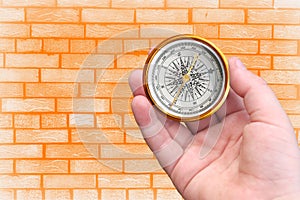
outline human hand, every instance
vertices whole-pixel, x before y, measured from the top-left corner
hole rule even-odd
[[[226,108],[226,116],[218,116],[218,111],[214,116],[199,121],[182,124],[165,117],[153,107],[146,97],[142,81],[142,71],[134,71],[130,77],[129,82],[134,95],[132,106],[133,113],[147,143],[178,190],[185,199],[206,199],[210,200],[219,199],[300,199],[300,153],[293,129],[289,120],[272,91],[262,79],[248,71],[237,57],[229,59],[231,79],[231,90],[225,104],[221,107]],[[201,149],[209,146],[207,140],[213,132],[208,130],[221,125],[219,137],[207,156],[200,158],[199,153]],[[214,118],[220,121],[211,124]]]

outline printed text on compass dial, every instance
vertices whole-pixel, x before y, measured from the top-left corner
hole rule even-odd
[[[218,58],[205,47],[203,45],[191,40],[185,41],[177,41],[163,47],[163,53],[155,56],[152,63],[155,65],[149,73],[152,85],[151,87],[154,93],[153,97],[158,103],[160,107],[172,114],[176,115],[180,114],[184,117],[196,116],[209,110],[217,103],[223,91],[222,90],[224,83],[223,77],[224,73],[222,66],[220,66]]]

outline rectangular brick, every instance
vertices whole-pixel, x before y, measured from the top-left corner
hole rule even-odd
[[[95,188],[96,186],[96,176],[94,175],[45,175],[44,178],[44,187],[47,188]]]
[[[110,0],[96,0],[98,1],[90,0],[57,0],[57,5],[61,7],[109,7],[110,5]]]
[[[100,128],[118,128],[122,127],[122,119],[121,115],[115,114],[101,114],[96,116],[97,123],[97,127]]]
[[[200,23],[207,23],[211,22],[216,23],[244,23],[245,19],[245,15],[244,10],[240,9],[193,9],[193,22]]]
[[[115,58],[114,55],[108,54],[93,53],[89,54],[85,54],[81,53],[82,54],[63,54],[62,57],[62,68],[74,68],[79,69],[77,68],[86,69],[96,69],[101,68],[99,69],[108,68],[114,68],[114,62]]]
[[[269,9],[251,9],[249,10],[248,11],[248,23],[253,23],[272,24],[299,24],[300,20],[300,14],[298,10],[289,10],[275,9],[277,10]]]
[[[14,116],[14,127],[17,128],[32,128],[36,129],[40,128],[40,115],[24,114],[17,114],[15,115]]]
[[[13,160],[1,160],[0,165],[0,173],[13,173]],[[1,191],[0,194],[1,196]]]
[[[298,128],[299,130],[300,126],[300,115],[295,115],[289,114],[288,117],[289,115],[289,119],[290,119],[292,124],[294,128]]]
[[[113,22],[120,23],[130,23],[134,22],[134,10],[130,9],[125,9],[121,10],[117,9],[83,9],[82,12],[82,21],[84,22],[88,22],[107,23],[115,23]]]
[[[73,190],[73,196],[74,200],[80,200],[84,199],[88,200],[99,199],[101,198],[98,198],[98,191],[94,189],[95,190],[91,189],[90,190],[86,189],[82,189],[78,190],[77,189]]]
[[[25,18],[24,9],[18,8],[0,8],[0,22],[23,22]]]
[[[95,123],[94,114],[72,114],[70,115],[69,116],[69,125],[70,127],[83,128],[90,128],[95,127]]]
[[[145,52],[149,51],[150,46],[149,44],[149,40],[125,40],[124,43],[124,52],[128,52],[143,51],[147,51]]]
[[[37,130],[16,130],[16,142],[19,143],[61,143],[68,142],[68,132],[67,130],[59,129],[39,129]]]
[[[0,196],[4,199],[15,199],[14,196],[14,190],[12,189],[0,189]]]
[[[2,0],[2,5],[5,6],[18,6],[22,7],[33,6],[55,6],[55,0],[32,0],[28,1],[20,0]]]
[[[273,6],[273,1],[271,0],[245,0],[241,1],[237,0],[220,0],[220,3],[221,7],[232,8],[272,8]]]
[[[171,180],[168,175],[164,174],[154,174],[153,177],[153,187],[156,188],[173,188],[174,186]]]
[[[67,82],[71,83],[78,82],[94,82],[94,71],[92,70],[81,70],[61,69],[43,69],[41,73],[41,78],[42,82]]]
[[[42,123],[41,121],[42,128],[67,128],[67,115],[65,114],[43,114],[42,117]]]
[[[26,83],[26,96],[29,97],[72,97],[77,95],[77,88],[74,84],[68,83],[61,84],[59,83],[36,83],[32,84],[28,83],[27,85]]]
[[[268,70],[262,70],[261,73],[261,77],[271,84],[300,84],[300,71],[284,71],[278,70],[274,71]]]
[[[284,0],[274,0],[274,7],[277,8],[300,8],[300,2],[297,0],[290,0],[288,1]]]
[[[298,34],[300,31],[300,26],[296,26],[290,25],[289,26],[285,25],[275,25],[274,28],[274,38],[279,39],[299,39],[300,41],[300,35]]]
[[[156,7],[154,8],[164,7],[164,1],[162,0],[151,1],[143,0],[112,0],[112,7],[115,8],[151,8],[149,7],[153,8]]]
[[[50,37],[55,38],[83,38],[84,36],[84,27],[83,25],[71,24],[32,24],[31,26],[32,34],[31,32],[32,37],[37,37],[46,38]]]
[[[69,190],[58,189],[55,189],[51,190],[45,190],[45,200],[57,200],[55,199],[67,200],[71,199],[71,191]]]
[[[0,128],[12,128],[13,121],[12,116],[11,114],[0,114]]]
[[[37,82],[38,80],[38,70],[36,69],[0,69],[0,82]]]
[[[294,70],[300,70],[300,56],[274,56],[273,59],[273,65],[274,69]]]
[[[43,48],[43,49],[45,52],[54,53],[60,53],[69,52],[69,40],[67,39],[44,39]]]
[[[294,85],[270,85],[270,86],[274,92],[277,97],[277,98],[282,99],[296,99],[297,97],[297,87]]]
[[[17,193],[17,199],[42,199],[42,191],[40,190],[33,189],[35,190],[22,189],[24,190],[17,190],[16,195]]]
[[[272,38],[272,26],[266,25],[220,25],[220,38],[245,38],[249,39],[256,38],[261,38],[265,39]]]
[[[108,25],[92,24],[87,24],[86,27],[86,37],[91,38],[108,38],[112,37],[117,38],[138,38],[139,36],[138,25],[120,25],[118,24],[114,25],[106,24]]]
[[[188,10],[186,9],[138,9],[136,12],[136,21],[139,23],[186,23],[188,22]]]
[[[140,143],[144,144],[145,142],[145,141],[141,132],[140,129],[126,129],[126,143],[136,143],[134,144]]]
[[[98,81],[101,81],[101,83],[109,82],[114,83],[128,83],[128,78],[132,70],[130,69],[109,69],[103,70],[101,69],[96,71],[97,73]]]
[[[98,40],[98,45],[96,51],[98,53],[122,53],[123,51],[123,40],[115,39],[110,39],[108,40]]]
[[[132,144],[115,144],[113,145],[105,144],[101,146],[101,158],[117,158],[121,159],[126,158],[153,158],[153,154],[147,145],[143,144],[136,145]]]
[[[160,165],[156,159],[141,159],[137,160],[125,160],[125,167],[124,171],[128,173],[146,173],[161,172],[163,171]]]
[[[218,25],[210,24],[195,24],[194,27],[194,34],[204,38],[218,38],[219,31],[219,27]]]
[[[60,112],[94,112],[109,112],[110,110],[110,101],[107,99],[84,99],[74,98],[72,99],[58,99],[57,106],[57,110]]]
[[[260,43],[260,53],[263,54],[269,54],[288,55],[296,55],[298,50],[298,45],[297,41],[292,41],[274,40],[262,40]]]
[[[117,68],[131,68],[135,69],[140,67],[144,65],[147,58],[147,55],[131,54],[125,54],[120,56],[119,56],[117,60]]]
[[[99,175],[98,180],[99,188],[148,188],[150,185],[150,176],[148,175],[138,175],[132,174],[130,175]]]
[[[7,67],[11,67],[30,68],[56,68],[58,67],[59,57],[58,55],[38,54],[7,54],[6,57],[6,61],[5,66]]]
[[[68,161],[66,160],[17,160],[16,163],[16,172],[19,173],[35,173],[33,174],[42,173],[67,173],[68,171]]]
[[[186,34],[192,34],[193,32],[193,26],[191,25],[176,25],[178,24],[171,25],[151,24],[148,25],[141,25],[141,29],[140,32],[141,38],[152,38],[150,39],[157,38],[165,38],[177,35],[181,33],[181,34],[185,33]]]
[[[0,153],[0,158],[41,158],[42,156],[42,146],[40,145],[0,145],[0,149],[1,155]],[[0,182],[1,184],[1,180]]]
[[[80,95],[83,97],[100,97],[98,98],[105,97],[131,97],[132,95],[131,89],[130,88],[128,84],[122,83],[116,85],[115,83],[102,83],[101,81],[101,84],[80,84],[80,88],[81,92]]]
[[[42,40],[36,39],[18,39],[17,42],[17,52],[27,52],[25,53],[32,52],[41,52],[42,48]]]
[[[111,101],[112,112],[115,113],[126,113],[131,112],[131,103],[130,99],[122,98],[123,99],[119,98],[113,98]]]
[[[104,143],[124,143],[124,131],[123,131],[119,129],[107,129],[103,130],[99,129],[85,129],[79,128],[81,129],[72,129],[71,134],[73,144],[74,143],[80,143],[82,142],[86,144],[91,143],[95,143],[95,144],[99,143],[103,144]]]
[[[235,56],[235,57],[239,57],[240,60],[244,63],[247,68],[252,70],[255,69],[271,69],[271,56],[267,56],[253,55],[228,55],[228,57]]]
[[[71,45],[70,49],[71,53],[88,53],[93,52],[94,49],[95,51],[96,45],[96,41],[94,40],[71,40]]]
[[[167,0],[166,3],[167,7],[171,7],[178,8],[178,7],[183,8],[189,7],[190,8],[198,8],[196,7],[203,8],[218,8],[218,0],[196,0],[198,1],[190,0]]]
[[[74,158],[93,158],[98,155],[98,149],[97,145],[91,145],[87,146],[81,145],[77,145],[71,144],[73,145],[54,144],[50,144],[46,146],[46,157],[49,158],[69,158],[67,159]]]
[[[0,37],[29,37],[30,33],[30,26],[26,24],[6,24],[2,23],[1,25],[0,23]]]
[[[87,59],[89,55],[90,54],[62,54],[62,68],[73,68],[77,69],[81,68],[83,64],[87,62],[86,58]],[[94,66],[96,66],[97,64],[98,63],[94,63]],[[93,66],[89,67],[92,68]]]
[[[0,39],[0,52],[8,53],[9,52],[14,52],[15,50],[15,40],[13,39]]]
[[[41,177],[37,175],[16,175],[18,176],[10,175],[0,175],[0,188],[12,188],[10,189],[17,188],[39,188],[40,186],[40,181]]]
[[[28,8],[26,14],[26,20],[29,22],[57,22],[55,23],[62,22],[78,22],[79,20],[79,10],[77,9],[71,9],[43,8]]]
[[[55,104],[53,99],[41,99],[43,98],[33,99],[29,98],[27,99],[2,99],[2,111],[5,112],[53,112],[55,109]]]
[[[280,102],[286,113],[291,114],[300,114],[300,100],[281,100]]]
[[[0,67],[4,67],[4,54],[2,53],[0,53]]]
[[[123,165],[121,160],[72,160],[71,163],[71,173],[117,173],[122,171],[123,169]]]
[[[232,54],[257,54],[258,52],[258,41],[254,40],[210,40],[219,48],[220,48],[223,53]]]
[[[0,143],[13,143],[14,137],[14,135],[13,130],[9,129],[0,129]]]
[[[116,200],[125,199],[126,199],[126,190],[124,189],[101,189],[101,195],[102,199]]]
[[[124,127],[127,128],[138,128],[138,126],[135,119],[133,114],[125,114],[124,117]]]
[[[133,189],[131,190],[130,188],[129,193],[129,200],[142,199],[154,199],[154,194],[153,190],[149,189]]]
[[[167,199],[178,200],[182,200],[182,197],[176,189],[158,189],[157,192],[156,196],[157,200],[163,200]]]

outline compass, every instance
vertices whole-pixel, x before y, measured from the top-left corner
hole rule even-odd
[[[152,103],[161,111],[171,118],[183,121],[192,121],[205,118],[216,112],[224,102],[229,92],[229,72],[227,60],[221,51],[211,42],[203,38],[192,35],[178,35],[165,40],[152,50],[147,59],[145,65],[143,77],[144,81],[146,94]]]

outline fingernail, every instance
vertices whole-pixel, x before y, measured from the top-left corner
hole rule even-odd
[[[247,69],[245,65],[240,61],[242,60],[237,59],[236,62],[236,66],[237,64],[238,68],[245,70]]]

